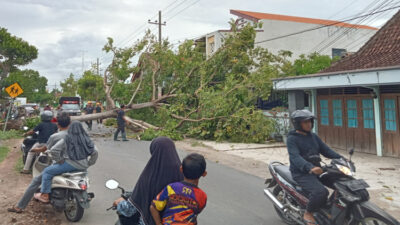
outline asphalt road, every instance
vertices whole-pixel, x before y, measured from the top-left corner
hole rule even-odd
[[[259,178],[213,162],[208,161],[207,166],[208,176],[200,180],[200,187],[207,193],[208,198],[207,206],[200,215],[198,220],[199,224],[208,225],[219,225],[223,224],[238,225],[278,225],[285,224],[280,221],[271,204],[263,195],[263,180]],[[150,157],[149,148],[150,142],[132,140],[128,142],[115,142],[108,138],[96,138],[95,142],[99,149],[99,158],[97,163],[93,167],[89,168],[89,176],[91,180],[89,191],[95,192],[95,199],[92,201],[90,209],[86,210],[84,216],[78,224],[114,224],[117,218],[115,212],[106,210],[120,194],[120,190],[109,190],[104,185],[107,180],[112,178],[118,181],[123,188],[132,189],[142,170]],[[187,153],[179,151],[180,158],[184,157]]]

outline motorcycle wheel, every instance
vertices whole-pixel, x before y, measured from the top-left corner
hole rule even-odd
[[[66,207],[64,211],[64,213],[68,221],[72,222],[76,222],[80,221],[83,216],[84,212],[84,210],[80,205],[75,197],[74,197],[66,202]]]
[[[291,225],[295,225],[298,223],[289,217],[284,213],[276,206],[274,205],[275,210],[280,218],[282,219],[284,223]],[[281,203],[285,203],[282,200],[283,196],[283,192],[281,187],[278,185],[274,188],[273,193],[273,194]]]

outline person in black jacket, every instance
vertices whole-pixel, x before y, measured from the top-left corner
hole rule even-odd
[[[312,162],[309,156],[318,156],[321,154],[326,157],[331,159],[343,157],[328,147],[312,130],[314,123],[315,116],[309,110],[297,110],[292,113],[291,120],[295,129],[289,132],[287,140],[287,146],[289,154],[290,164],[290,168],[293,178],[308,196],[309,201],[304,215],[304,219],[307,225],[316,224],[313,214],[326,204],[327,198],[329,193],[325,185],[330,186],[329,182],[319,180],[319,175],[323,174],[323,171],[319,162]]]

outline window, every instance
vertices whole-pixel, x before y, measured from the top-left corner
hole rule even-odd
[[[341,58],[345,56],[347,52],[347,50],[345,49],[332,48],[332,58],[338,57]]]
[[[334,126],[342,126],[342,100],[334,100],[332,101],[333,107],[333,122]]]
[[[328,100],[320,100],[320,113],[321,125],[329,125],[329,113],[328,104]]]
[[[355,100],[347,100],[347,108],[348,126],[350,128],[356,128],[358,127],[357,110],[357,101]]]
[[[374,113],[373,100],[371,99],[363,99],[362,102],[363,120],[364,128],[373,129],[374,129]]]
[[[385,99],[384,102],[385,123],[385,129],[389,131],[395,131],[397,130],[396,123],[396,117],[395,100],[393,99]]]

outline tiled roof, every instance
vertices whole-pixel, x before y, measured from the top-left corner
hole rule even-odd
[[[327,20],[310,18],[291,16],[282,15],[276,14],[263,13],[238,10],[230,10],[230,13],[234,15],[255,21],[262,20],[262,19],[271,20],[276,20],[287,21],[303,23],[317,24],[321,25],[325,25],[336,24],[333,26],[337,26],[351,28],[365,29],[378,30],[377,28],[369,26],[346,23],[331,20]]]
[[[391,67],[400,65],[400,9],[370,40],[357,52],[337,62],[330,67],[320,72],[322,73],[345,71],[358,70],[374,68]]]

